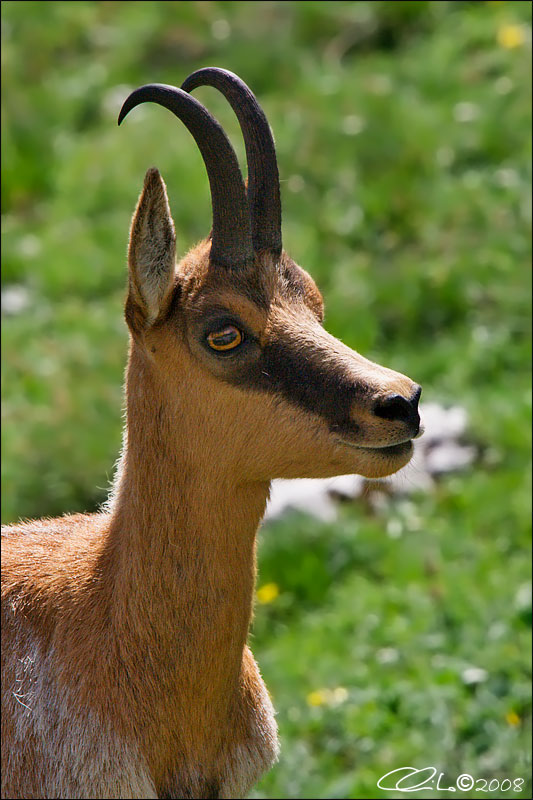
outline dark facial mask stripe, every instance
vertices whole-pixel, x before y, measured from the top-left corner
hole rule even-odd
[[[343,373],[340,366],[336,368],[320,363],[320,355],[314,352],[312,357],[284,343],[272,343],[264,348],[258,361],[252,367],[248,366],[228,380],[235,385],[260,391],[279,394],[296,406],[321,416],[327,423],[331,430],[343,434],[355,434],[357,427],[350,415],[350,411],[357,396],[364,396],[365,389]]]

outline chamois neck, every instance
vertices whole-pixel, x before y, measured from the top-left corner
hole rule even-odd
[[[198,599],[198,614],[206,613],[205,603],[209,604],[209,614],[222,596],[228,613],[235,616],[241,649],[244,643],[250,618],[255,574],[255,541],[257,528],[265,509],[269,486],[268,482],[239,484],[231,480],[230,470],[223,470],[202,438],[201,431],[191,434],[186,391],[170,398],[142,357],[133,350],[130,356],[127,381],[127,434],[111,520],[109,552],[112,556],[112,570],[117,576],[115,590],[130,609],[135,603],[147,613],[146,596],[159,599],[149,605],[155,614],[161,614],[162,606],[175,619],[181,597],[190,610]]]

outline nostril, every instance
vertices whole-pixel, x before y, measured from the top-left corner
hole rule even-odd
[[[394,394],[380,400],[376,405],[374,409],[374,414],[378,417],[392,421],[401,422],[412,425],[418,432],[420,422],[418,412],[418,400],[421,393],[420,387],[414,394],[410,400],[398,394]]]

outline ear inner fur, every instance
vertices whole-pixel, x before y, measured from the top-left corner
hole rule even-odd
[[[145,311],[149,323],[153,322],[163,310],[166,299],[173,286],[175,266],[175,249],[176,241],[174,225],[170,212],[165,185],[157,169],[153,168],[147,172],[143,189],[132,221],[128,254],[132,300],[136,300]]]

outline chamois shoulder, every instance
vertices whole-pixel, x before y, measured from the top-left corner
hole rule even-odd
[[[68,595],[72,597],[84,586],[94,580],[96,563],[101,549],[101,544],[109,525],[109,514],[69,514],[59,518],[32,520],[2,527],[2,601],[12,609],[30,613],[33,607],[44,601],[49,610],[57,603],[64,603]]]

